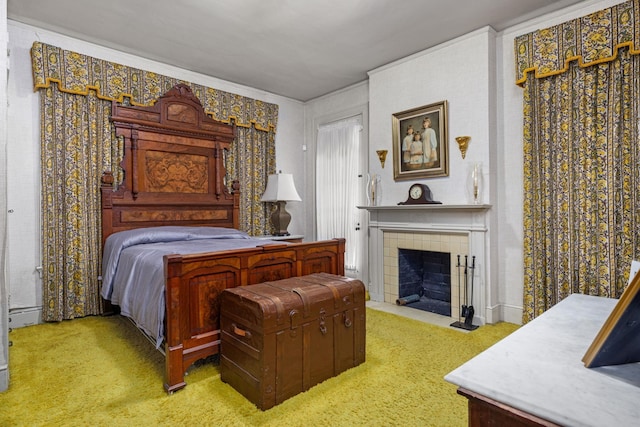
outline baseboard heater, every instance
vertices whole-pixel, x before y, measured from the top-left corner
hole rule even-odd
[[[9,310],[9,328],[18,328],[42,323],[42,307],[33,307],[31,308],[24,308]]]

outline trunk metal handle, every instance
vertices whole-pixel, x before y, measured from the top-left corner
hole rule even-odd
[[[350,328],[352,326],[352,322],[350,318],[345,311],[344,316],[344,324],[346,328]]]
[[[232,326],[234,334],[235,334],[242,337],[251,338],[252,335],[250,331],[239,328],[236,324],[232,324]]]

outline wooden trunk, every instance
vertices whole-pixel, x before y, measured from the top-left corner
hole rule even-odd
[[[221,294],[220,304],[221,316],[221,379],[232,386],[262,410],[266,410],[303,391],[354,366],[361,364],[365,359],[365,289],[361,281],[324,273],[309,275],[226,290]]]

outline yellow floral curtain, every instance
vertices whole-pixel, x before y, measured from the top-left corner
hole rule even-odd
[[[521,35],[515,38],[516,83],[522,86],[526,83],[528,75],[533,74],[537,79],[561,74],[568,71],[571,64],[575,62],[582,68],[615,60],[620,49],[626,48],[633,54],[640,53],[640,0],[632,0],[559,25]]]
[[[640,198],[636,195],[640,184],[640,151],[638,145],[638,123],[640,87],[640,57],[637,49],[639,1],[630,1],[560,25],[520,36],[515,41],[517,60],[517,82],[524,87],[524,298],[523,322],[528,322],[573,292],[618,298],[626,285],[631,260],[640,257]]]
[[[277,124],[278,106],[154,73],[106,61],[35,41],[31,49],[34,86],[41,94],[42,221],[43,247],[43,318],[49,322],[101,313],[98,278],[101,265],[101,228],[99,186],[101,174],[107,170],[116,171],[122,156],[121,148],[113,133],[109,118],[112,100],[122,102],[126,99],[133,105],[148,106],[177,83],[187,84],[200,100],[207,114],[220,122],[235,123],[238,132],[226,165],[230,177],[241,182],[240,228],[254,235],[269,233],[267,206],[259,201],[269,174],[275,173],[275,135]]]
[[[122,102],[126,96],[132,105],[145,106],[153,105],[157,98],[179,83],[188,85],[201,102],[206,112],[214,119],[228,124],[233,120],[238,127],[253,127],[264,131],[275,130],[277,126],[278,105],[260,101],[151,72],[95,58],[35,41],[31,49],[34,84],[35,89],[46,88],[55,82],[61,92],[85,95],[94,90],[98,99]]]
[[[98,277],[100,273],[101,247],[100,195],[98,191],[102,172],[111,167],[111,133],[109,119],[111,104],[97,99],[93,92],[85,96],[60,93],[55,85],[46,89],[40,98],[42,127],[41,136],[42,215],[43,297],[43,320],[48,321],[70,319],[101,312]]]
[[[241,205],[239,221],[243,230],[252,235],[258,235],[271,234],[275,231],[269,219],[270,211],[266,211],[265,203],[260,201],[265,188],[268,174],[274,174],[276,169],[275,160],[275,133],[258,131],[252,128],[236,128],[237,133],[234,150],[232,150],[227,163],[227,171],[230,176],[235,177],[241,182],[254,184],[242,186],[240,205]]]

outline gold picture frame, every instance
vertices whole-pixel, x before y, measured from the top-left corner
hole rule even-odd
[[[449,175],[448,158],[448,141],[447,100],[400,112],[392,115],[393,158],[394,174],[394,181],[422,178],[443,177]]]
[[[582,359],[585,367],[590,368],[640,362],[640,269],[635,274],[623,292],[619,300],[592,342]]]

